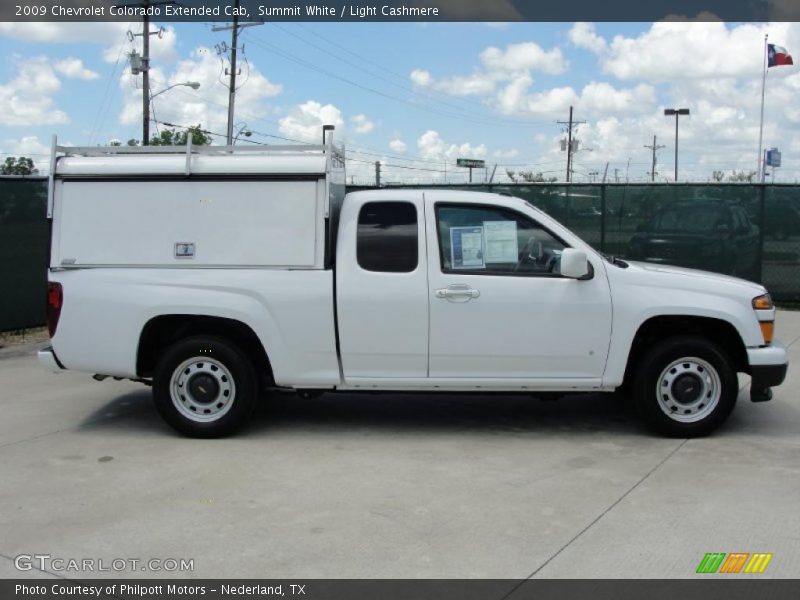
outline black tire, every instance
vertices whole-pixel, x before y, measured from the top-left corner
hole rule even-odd
[[[648,426],[655,431],[666,436],[691,438],[708,435],[720,426],[728,417],[735,406],[738,394],[738,381],[735,370],[726,354],[718,345],[701,337],[685,336],[676,336],[657,343],[648,351],[639,364],[633,384],[634,401],[640,415]],[[677,419],[697,419],[682,422]],[[685,358],[700,360],[681,361]]]
[[[198,335],[176,342],[163,353],[156,367],[153,383],[153,397],[158,411],[167,423],[180,433],[196,438],[215,438],[229,435],[244,425],[248,420],[255,406],[259,391],[256,375],[251,362],[239,348],[221,337]],[[173,401],[173,384],[176,391]],[[191,394],[193,388],[198,396]]]

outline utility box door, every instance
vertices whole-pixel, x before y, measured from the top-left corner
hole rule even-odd
[[[287,181],[188,180],[176,181],[68,181],[57,183],[56,196],[52,266],[260,266],[313,268],[321,263],[324,247],[324,194],[317,192],[325,187],[315,180]]]

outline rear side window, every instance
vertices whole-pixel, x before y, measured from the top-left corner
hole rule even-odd
[[[416,206],[407,202],[371,202],[363,205],[359,215],[357,237],[357,260],[360,267],[369,271],[401,273],[414,271],[418,264],[418,228]]]

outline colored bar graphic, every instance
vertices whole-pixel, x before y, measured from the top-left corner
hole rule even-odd
[[[706,553],[697,568],[696,573],[705,574],[730,574],[749,573],[756,574],[763,573],[773,557],[773,553],[748,553],[738,552],[729,554],[723,553]]]
[[[716,573],[726,555],[725,553],[706,553],[697,569],[696,573]]]
[[[773,553],[754,553],[745,568],[745,573],[763,573],[773,556]]]
[[[749,553],[730,553],[720,569],[720,573],[736,574],[740,572],[746,561],[749,556]]]

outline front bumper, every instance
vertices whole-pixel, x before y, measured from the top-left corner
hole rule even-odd
[[[771,387],[780,385],[785,379],[788,368],[788,354],[784,345],[776,339],[770,346],[747,349],[748,360],[751,378],[751,400],[756,401],[765,401],[771,398]]]
[[[38,351],[37,356],[39,364],[51,372],[59,372],[64,369],[64,367],[57,357],[51,345]]]

